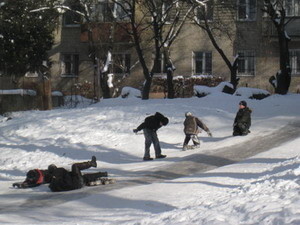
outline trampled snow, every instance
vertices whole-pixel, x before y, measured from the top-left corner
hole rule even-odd
[[[199,171],[174,179],[168,179],[157,182],[142,182],[127,186],[122,184],[131,179],[143,179],[144,175],[168,167],[176,166],[185,157],[197,154],[207,155],[218,151],[223,148],[257,141],[261,138],[277,132],[293,122],[299,129],[300,95],[294,94],[284,95],[273,95],[262,100],[245,99],[241,96],[235,96],[219,93],[214,93],[203,98],[173,99],[156,99],[144,101],[137,98],[103,100],[96,104],[85,107],[70,109],[57,109],[50,111],[36,111],[14,112],[10,121],[0,117],[0,188],[1,199],[0,208],[0,224],[7,224],[173,224],[223,224],[300,224],[300,209],[299,188],[300,160],[299,155],[300,138],[296,138],[239,162],[204,172]],[[28,170],[36,168],[46,169],[48,165],[54,163],[69,169],[74,162],[90,160],[92,154],[97,157],[98,167],[83,172],[107,171],[116,180],[115,189],[108,186],[86,187],[82,189],[68,192],[52,193],[46,185],[28,189],[13,189],[12,182],[23,181]],[[144,138],[141,131],[136,136],[132,131],[148,116],[158,111],[162,113],[171,120],[168,125],[158,130],[158,136],[160,140],[163,154],[168,156],[164,159],[156,159],[147,163],[142,161],[144,150]],[[205,132],[200,133],[201,149],[181,152],[184,137],[183,130],[184,112],[190,111],[201,119],[211,130],[213,137],[209,137]],[[248,136],[232,137],[232,125],[240,100],[246,100],[253,111],[251,132]],[[151,153],[154,157],[154,151],[152,146]]]

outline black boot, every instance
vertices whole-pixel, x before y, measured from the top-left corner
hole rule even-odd
[[[94,156],[92,156],[92,160],[90,162],[91,167],[97,167],[96,157]]]
[[[87,185],[89,183],[95,181],[100,178],[103,177],[107,177],[108,175],[108,173],[106,172],[100,172],[96,173],[88,173],[83,175],[84,180]]]

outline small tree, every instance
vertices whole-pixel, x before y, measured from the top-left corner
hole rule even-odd
[[[53,7],[56,1],[57,0],[50,0],[46,2],[42,0],[37,0],[33,1],[29,0],[17,0],[13,1],[5,0],[0,0],[0,71],[4,76],[19,77],[24,76],[26,72],[33,72],[37,74],[39,83],[37,87],[40,100],[39,102],[40,108],[46,110],[52,108],[51,93],[51,85],[50,76],[48,73],[48,67],[43,66],[43,62],[48,62],[48,58],[47,51],[50,50],[53,44],[53,32],[55,28],[58,15],[57,11]],[[32,11],[38,7],[43,7],[45,6],[50,9],[45,12],[41,11],[36,12]]]
[[[289,47],[288,45],[291,40],[286,31],[286,26],[291,20],[286,20],[286,12],[284,6],[284,1],[282,0],[270,1],[272,0],[264,0],[264,7],[262,11],[268,14],[273,23],[276,28],[278,37],[280,57],[280,69],[275,76],[272,76],[269,80],[271,84],[275,89],[275,93],[280,94],[287,94],[290,85],[291,79],[291,72],[289,54]]]
[[[28,71],[38,71],[44,61],[48,59],[47,51],[51,49],[53,42],[53,31],[54,31],[58,14],[53,7],[56,0],[49,0],[46,4],[49,9],[47,12],[32,12],[32,10],[40,6],[45,6],[45,1],[41,0],[37,0],[33,1],[29,0],[17,0],[13,1],[7,0],[0,0],[0,69],[5,75],[23,76]]]
[[[143,88],[142,99],[148,99],[153,76],[153,74],[161,69],[161,56],[164,55],[166,65],[164,65],[167,69],[168,94],[168,98],[174,98],[173,77],[173,73],[175,69],[170,56],[170,47],[178,35],[191,9],[187,12],[183,10],[183,1],[174,0],[150,0],[146,1],[132,0],[124,0],[120,1],[114,0],[118,4],[119,4],[129,17],[130,21],[130,28],[126,28],[127,31],[132,37],[139,60],[140,64],[142,68],[145,80]],[[152,66],[150,69],[146,62],[146,58],[144,52],[144,42],[149,49],[149,44],[152,48],[154,57]],[[185,16],[181,15],[185,12]],[[144,37],[147,36],[148,40]],[[172,16],[173,13],[176,16]]]

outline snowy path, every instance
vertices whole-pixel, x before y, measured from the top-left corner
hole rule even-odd
[[[9,192],[2,195],[5,199],[11,199],[11,201],[3,201],[6,203],[0,203],[0,211],[1,213],[22,211],[28,209],[43,207],[49,207],[88,196],[94,193],[98,193],[131,186],[140,185],[164,181],[162,180],[174,179],[192,174],[196,172],[204,172],[215,168],[234,163],[268,150],[272,148],[299,137],[300,131],[300,121],[297,121],[288,125],[277,131],[265,136],[255,137],[243,143],[206,152],[196,153],[182,158],[179,162],[173,163],[170,165],[157,168],[152,172],[144,171],[135,172],[136,176],[130,179],[119,179],[114,185],[110,185],[86,188],[69,192],[57,193],[45,192],[46,188],[38,190],[32,196],[32,193],[28,194],[25,190],[20,190],[17,195],[16,192]],[[25,192],[28,198],[21,201],[18,199],[18,195],[23,196]],[[8,206],[7,202],[12,202]]]

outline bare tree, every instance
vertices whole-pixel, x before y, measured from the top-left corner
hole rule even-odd
[[[152,28],[155,46],[156,52],[155,50],[156,55],[152,71],[156,71],[158,64],[159,66],[158,60],[161,59],[161,53],[163,54],[165,63],[164,67],[166,68],[167,76],[168,98],[174,98],[173,75],[175,69],[176,69],[172,62],[170,53],[170,49],[172,45],[178,36],[188,16],[193,9],[193,6],[187,4],[183,1],[176,1],[164,0],[160,1],[154,0],[149,0],[145,4],[148,11],[151,16],[152,23],[151,30]]]
[[[219,0],[190,0],[191,3],[195,5],[196,10],[194,16],[193,14],[193,19],[196,25],[204,31],[205,31],[214,47],[220,55],[229,69],[231,74],[230,78],[230,82],[233,86],[235,90],[238,84],[239,78],[237,78],[238,64],[238,54],[234,59],[232,63],[229,58],[224,51],[218,41],[217,37],[222,35],[226,35],[230,40],[232,37],[232,29],[229,22],[222,19],[224,18],[215,17],[216,13],[214,9],[219,9],[233,11],[235,8],[230,1],[227,2]]]
[[[142,68],[145,81],[143,86],[142,97],[143,100],[149,99],[149,94],[153,75],[150,71],[146,62],[144,50],[142,44],[142,34],[148,29],[146,15],[141,14],[143,13],[138,13],[142,6],[142,2],[138,0],[113,0],[113,2],[119,6],[125,13],[129,21],[129,26],[123,26],[124,30],[131,36],[134,43],[134,45],[140,64]]]
[[[163,54],[166,65],[164,65],[167,70],[168,94],[168,98],[174,98],[173,77],[173,73],[175,69],[170,56],[170,47],[178,35],[191,9],[186,10],[182,7],[184,3],[181,1],[175,0],[150,0],[146,1],[132,0],[123,0],[121,1],[115,0],[113,1],[120,5],[127,14],[130,19],[130,29],[126,28],[128,33],[131,35],[134,42],[139,61],[142,68],[145,80],[143,88],[142,99],[148,99],[152,81],[153,75],[161,69],[162,57]],[[145,52],[144,54],[145,49],[143,43],[151,44],[153,50],[153,55],[154,55],[152,67],[150,69],[146,63]],[[145,36],[144,33],[146,33],[149,40],[145,40]]]
[[[88,55],[92,62],[93,66],[93,89],[94,95],[93,97],[94,101],[98,102],[100,98],[100,89],[102,90],[102,94],[104,98],[111,98],[111,85],[110,87],[111,79],[111,58],[112,54],[111,51],[114,44],[114,36],[115,20],[113,19],[114,15],[114,6],[110,7],[110,1],[106,1],[106,7],[104,7],[109,16],[111,20],[109,30],[110,34],[108,43],[103,43],[99,40],[94,40],[94,36],[102,36],[97,27],[100,22],[95,19],[95,4],[98,4],[93,0],[67,0],[57,4],[53,7],[63,13],[68,12],[75,14],[82,18],[75,22],[82,24],[82,32],[87,32],[88,50]],[[43,7],[31,11],[35,12],[45,10],[49,10],[49,7]]]
[[[273,23],[276,28],[277,33],[278,37],[280,57],[280,69],[275,76],[272,76],[269,80],[275,90],[275,93],[280,94],[287,94],[290,85],[291,79],[291,72],[289,54],[289,47],[288,45],[291,40],[286,31],[286,27],[288,23],[292,21],[292,18],[287,21],[286,15],[286,11],[284,5],[284,0],[264,0],[264,7],[262,11],[268,14]]]

